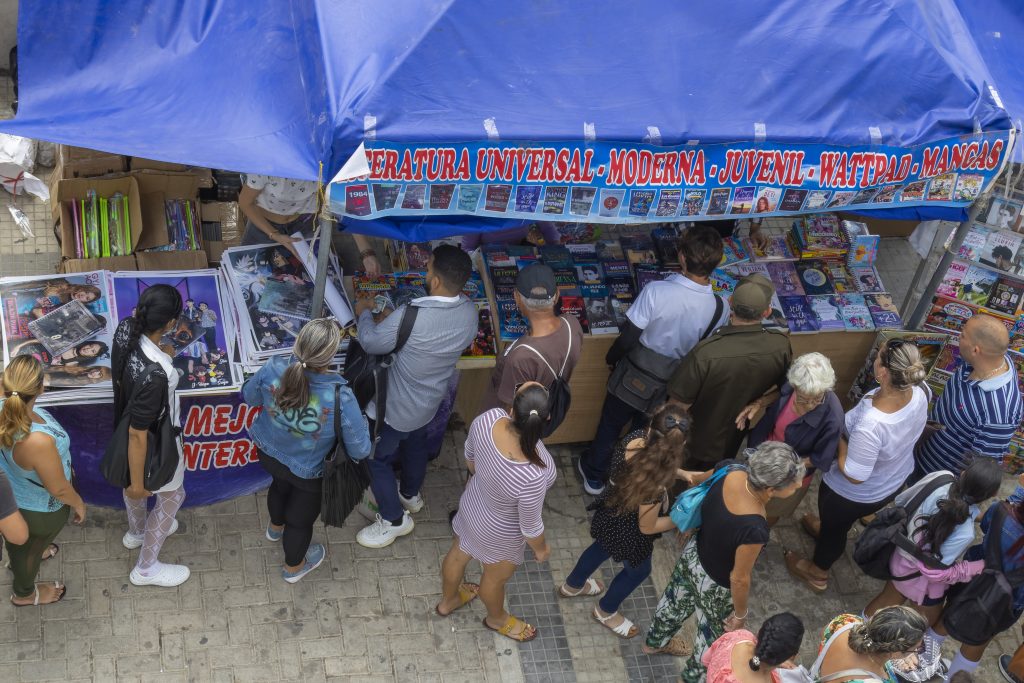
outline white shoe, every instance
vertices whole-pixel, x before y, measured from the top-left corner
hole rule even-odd
[[[357,542],[364,547],[373,548],[383,548],[393,543],[398,537],[406,535],[413,531],[415,524],[409,513],[404,512],[401,525],[395,526],[390,522],[381,518],[379,513],[376,517],[376,521],[358,532],[356,538]]]
[[[141,574],[137,567],[132,569],[129,577],[130,581],[133,585],[140,586],[150,585],[164,587],[175,587],[185,582],[190,576],[190,570],[186,565],[166,564],[160,563],[155,574],[148,576]]]
[[[128,549],[135,549],[141,547],[144,541],[144,535],[136,536],[130,532],[126,532],[122,539],[123,546]],[[178,530],[179,526],[178,520],[174,518],[168,536],[173,534]]]
[[[399,492],[400,503],[405,510],[410,513],[418,513],[423,509],[424,505],[422,497],[418,494],[408,498],[405,497]]]

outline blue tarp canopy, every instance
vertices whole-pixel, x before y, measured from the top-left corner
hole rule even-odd
[[[1012,128],[1012,118],[993,94],[993,74],[1020,82],[1020,61],[1009,65],[1009,52],[976,42],[974,32],[1002,31],[1001,45],[1021,51],[1021,11],[1013,0],[837,0],[724,3],[718,0],[553,3],[546,0],[277,0],[270,2],[187,0],[167,4],[141,0],[52,0],[21,4],[19,22],[20,111],[15,119],[0,123],[3,132],[160,160],[298,178],[330,180],[365,138],[401,143],[471,142],[487,139],[545,141],[592,139],[669,145],[721,143],[759,139],[840,146],[877,144],[908,147],[938,139]],[[1000,82],[1003,104],[1023,103]],[[1007,26],[992,28],[985,6]]]

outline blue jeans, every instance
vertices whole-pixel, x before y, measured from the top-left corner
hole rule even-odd
[[[581,468],[588,480],[607,482],[609,475],[609,469],[612,452],[622,436],[623,427],[632,420],[634,429],[644,426],[646,419],[644,415],[610,393],[606,393],[598,427],[590,447],[581,458]]]
[[[426,441],[426,426],[407,432],[398,431],[385,423],[380,432],[374,456],[367,461],[371,479],[371,488],[378,506],[381,518],[394,522],[402,519],[404,512],[399,499],[395,466],[401,466],[401,476],[400,487],[402,495],[408,498],[419,494],[425,478],[427,464],[430,454],[423,448]],[[373,433],[373,424],[371,420],[370,432]]]
[[[616,576],[599,602],[600,609],[607,614],[617,612],[621,604],[651,573],[652,561],[649,555],[643,562],[635,566],[628,562],[623,562],[623,568]],[[565,582],[570,589],[581,589],[587,580],[610,556],[596,540],[583,553]]]

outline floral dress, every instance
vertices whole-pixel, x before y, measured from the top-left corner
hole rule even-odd
[[[811,670],[811,674],[816,677],[816,681],[820,675],[820,667],[830,646],[832,638],[841,632],[856,625],[863,623],[863,619],[859,616],[851,614],[842,614],[833,619],[825,628],[823,632],[818,657]],[[876,675],[866,678],[850,679],[848,683],[888,683],[899,683],[887,661],[886,665],[886,679],[880,679]]]

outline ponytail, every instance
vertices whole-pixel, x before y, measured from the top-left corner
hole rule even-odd
[[[791,613],[785,612],[772,616],[764,622],[758,632],[753,655],[748,663],[751,670],[758,672],[763,664],[773,668],[780,665],[798,654],[804,633],[804,627],[801,620]]]
[[[128,337],[126,347],[122,353],[115,353],[112,360],[114,377],[119,381],[123,374],[124,367],[130,353],[138,349],[140,339],[143,334],[150,334],[164,328],[171,321],[176,319],[180,316],[183,306],[181,295],[175,287],[165,284],[157,284],[149,287],[140,294],[133,316],[128,319]]]
[[[32,416],[29,406],[32,400],[43,391],[43,365],[31,355],[16,356],[8,365],[2,376],[2,387],[5,398],[0,414],[0,447],[10,449],[31,431]]]
[[[334,320],[327,318],[311,320],[300,331],[293,348],[294,360],[281,376],[279,389],[274,400],[282,410],[295,410],[307,406],[310,399],[310,384],[306,373],[307,369],[320,370],[327,368],[338,351],[342,336],[340,328]]]
[[[309,396],[310,390],[309,381],[305,373],[306,363],[301,361],[296,357],[295,361],[289,365],[281,376],[279,389],[275,397],[275,401],[280,409],[287,411],[305,407],[309,402]]]
[[[537,383],[531,383],[520,390],[513,399],[511,420],[518,434],[520,449],[529,462],[540,467],[547,467],[539,455],[536,446],[543,434],[543,430],[549,418],[548,398],[548,391],[544,386]]]
[[[970,506],[979,504],[997,495],[1002,478],[1003,471],[998,462],[994,459],[978,455],[950,486],[947,495],[938,501],[938,509],[934,514],[924,517],[924,522],[918,529],[919,536],[917,540],[919,547],[926,547],[934,554],[938,554],[942,545],[959,525],[967,521],[970,516]]]

